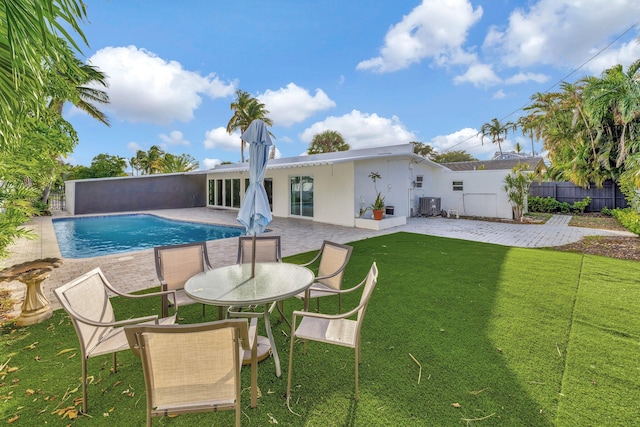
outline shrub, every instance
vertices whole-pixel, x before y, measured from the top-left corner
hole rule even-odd
[[[610,211],[613,216],[626,228],[630,231],[640,236],[640,213],[632,208],[625,208],[623,209],[614,209]]]
[[[565,214],[570,212],[583,213],[591,200],[589,196],[580,201],[574,202],[573,206],[566,202],[561,202],[549,196],[547,197],[530,196],[528,199],[528,209],[530,212],[553,213],[559,212]]]
[[[588,196],[580,201],[575,201],[572,207],[572,210],[577,213],[583,213],[590,203],[591,200],[589,196]]]

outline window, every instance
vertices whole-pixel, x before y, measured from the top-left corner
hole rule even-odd
[[[423,175],[419,175],[415,177],[417,178],[416,179],[415,184],[416,188],[422,188],[423,186]]]
[[[463,191],[463,181],[453,181],[453,191]]]
[[[214,205],[215,203],[215,180],[210,180],[208,181],[209,191],[208,204],[210,205]]]
[[[223,180],[219,179],[217,180],[216,181],[216,200],[215,204],[218,206],[222,206],[223,204]]]
[[[307,217],[313,217],[313,210],[314,186],[313,177],[309,176],[295,176],[290,178],[290,214],[293,215]]]
[[[239,179],[233,179],[233,186],[232,184],[233,189],[232,202],[232,206],[235,208],[239,208],[241,203],[240,192],[241,191],[240,186],[241,180]]]

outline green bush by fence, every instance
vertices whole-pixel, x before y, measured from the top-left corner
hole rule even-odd
[[[570,212],[583,213],[592,200],[588,196],[582,200],[574,202],[573,205],[566,202],[561,202],[549,196],[545,197],[530,196],[528,199],[528,208],[529,212],[554,213],[568,213]]]

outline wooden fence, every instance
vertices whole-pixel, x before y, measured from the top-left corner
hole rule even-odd
[[[583,199],[587,196],[591,198],[591,204],[587,207],[586,212],[600,212],[605,207],[610,209],[619,208],[624,208],[628,206],[627,201],[617,185],[612,181],[606,181],[600,189],[594,185],[586,189],[575,185],[569,182],[533,182],[529,188],[529,196],[551,197],[561,202],[566,202],[570,204]]]

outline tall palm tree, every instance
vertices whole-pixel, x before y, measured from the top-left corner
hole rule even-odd
[[[71,102],[74,106],[88,114],[105,125],[110,126],[108,118],[104,113],[99,110],[95,103],[104,104],[109,103],[109,97],[106,92],[89,86],[91,84],[98,84],[104,87],[108,86],[106,81],[107,76],[96,67],[83,63],[79,59],[74,58],[77,72],[71,73],[64,71],[52,70],[50,87],[52,92],[50,101],[47,107],[56,110],[61,116],[65,102]]]
[[[629,66],[626,72],[620,64],[604,71],[601,78],[593,78],[585,88],[584,93],[586,109],[591,119],[599,123],[605,121],[606,117],[612,115],[614,125],[619,126],[621,130],[617,144],[618,156],[616,162],[617,167],[622,165],[627,155],[640,150],[640,132],[637,125],[640,118],[640,59]]]
[[[230,134],[239,129],[241,134],[244,133],[252,121],[258,119],[262,120],[267,126],[272,126],[274,122],[266,116],[269,112],[265,107],[258,99],[254,98],[247,92],[238,89],[236,92],[236,100],[230,104],[230,109],[235,112],[228,123],[226,130]],[[241,139],[241,163],[245,162],[244,154],[246,142]],[[272,137],[274,136],[269,132]]]
[[[109,97],[107,92],[87,86],[94,83],[107,87],[106,75],[93,66],[83,63],[74,56],[73,61],[74,67],[54,67],[50,69],[48,75],[49,79],[46,90],[51,98],[47,107],[62,116],[64,103],[68,101],[79,109],[85,112],[105,125],[111,126],[107,117],[94,103],[109,104]],[[47,184],[44,189],[41,201],[46,204],[50,193],[51,184]],[[56,170],[51,170],[51,182],[55,180]],[[68,45],[66,49],[70,55],[74,55]]]
[[[481,137],[481,142],[483,142],[484,138],[490,136],[493,143],[498,145],[500,153],[501,159],[503,154],[502,152],[501,143],[506,140],[509,131],[513,131],[517,128],[517,124],[509,121],[505,123],[500,123],[497,118],[493,118],[490,122],[484,123],[481,128],[479,134]]]

